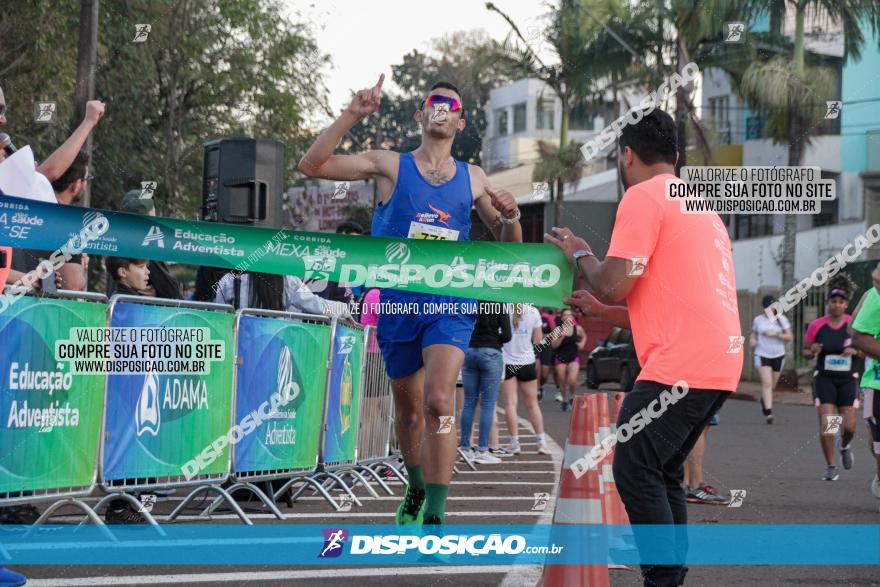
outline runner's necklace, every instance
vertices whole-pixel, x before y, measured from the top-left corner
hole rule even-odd
[[[443,168],[447,163],[442,163],[439,168],[435,169],[427,169],[425,173],[426,180],[433,185],[439,185],[447,182],[450,178],[443,173]],[[454,161],[452,157],[450,157],[450,161]]]

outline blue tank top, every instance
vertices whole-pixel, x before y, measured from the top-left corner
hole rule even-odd
[[[395,188],[388,202],[378,204],[374,213],[370,235],[400,238],[418,238],[452,240],[468,240],[471,227],[470,215],[473,204],[468,164],[456,159],[456,173],[451,180],[441,185],[432,185],[422,175],[417,167],[412,152],[400,153],[398,175]]]
[[[470,215],[473,203],[468,164],[455,160],[456,172],[451,180],[441,185],[433,185],[424,178],[417,167],[412,152],[400,153],[397,182],[391,197],[385,204],[379,203],[374,213],[371,228],[371,236],[457,240],[468,240],[471,227]],[[450,301],[466,302],[470,300],[432,294],[381,288],[381,301],[435,302]],[[404,316],[380,316],[386,334],[391,335],[398,327],[406,331],[412,328]]]

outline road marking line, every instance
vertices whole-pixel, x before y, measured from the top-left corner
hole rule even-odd
[[[346,577],[405,576],[432,574],[452,575],[505,573],[511,569],[506,565],[468,565],[458,566],[355,568],[341,568],[306,570],[215,573],[204,573],[160,575],[115,576],[39,579],[29,579],[28,585],[34,587],[75,587],[127,585],[174,584],[218,582],[257,582],[305,579],[320,579]]]
[[[361,517],[394,518],[394,513],[384,512],[351,512],[290,512],[290,519],[313,518],[326,518],[334,514],[340,517]],[[506,512],[466,511],[462,512],[448,511],[446,517],[493,517],[516,516],[537,516],[543,513],[538,511]],[[211,515],[209,518],[198,515],[179,515],[175,520],[184,521],[205,521],[223,519],[240,519],[235,513]],[[277,519],[273,513],[247,513],[248,517],[252,519]],[[52,519],[58,521],[74,521],[81,520],[83,516],[59,516]],[[169,515],[154,515],[155,520],[167,520]]]

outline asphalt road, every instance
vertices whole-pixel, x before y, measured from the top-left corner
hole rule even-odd
[[[815,408],[799,405],[776,406],[777,424],[766,426],[755,402],[728,401],[721,412],[721,425],[712,429],[704,474],[707,482],[720,489],[747,489],[747,496],[741,508],[700,505],[689,506],[690,523],[766,523],[880,524],[879,501],[870,494],[868,487],[873,471],[862,422],[855,437],[856,461],[852,471],[842,471],[838,482],[821,482],[824,465],[819,449]],[[70,566],[12,567],[30,577],[29,586],[108,585],[285,585],[350,586],[354,580],[361,586],[439,586],[443,585],[504,586],[534,585],[540,574],[540,567],[453,567],[351,568],[252,566],[140,566],[121,565],[96,567]],[[570,420],[548,393],[543,403],[547,431],[555,442],[554,456],[534,455],[534,438],[520,432],[525,452],[498,465],[481,465],[476,472],[461,464],[453,483],[447,524],[512,524],[547,523],[552,515],[553,499],[543,511],[534,511],[534,492],[556,493],[561,454]],[[692,566],[687,585],[880,585],[880,568],[863,566],[749,566]],[[395,495],[372,499],[360,490],[364,506],[336,514],[318,497],[306,497],[284,513],[290,514],[287,523],[338,524],[355,523],[393,523],[393,512],[401,496],[401,485],[395,485]],[[641,585],[639,574],[634,570],[614,570],[611,585]],[[160,518],[179,502],[180,496],[156,505]],[[208,523],[239,523],[228,514],[221,514]],[[271,523],[272,517],[255,513],[255,523]],[[198,522],[194,514],[182,521]],[[737,548],[730,544],[719,544],[717,548]]]

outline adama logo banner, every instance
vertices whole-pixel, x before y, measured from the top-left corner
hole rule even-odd
[[[212,362],[208,374],[188,375],[156,373],[112,374],[108,375],[104,454],[104,479],[117,479],[180,476],[181,466],[192,459],[217,437],[226,434],[231,425],[232,360]],[[229,313],[123,302],[114,304],[110,327],[200,327],[209,329],[211,339],[223,340],[224,348],[232,348],[233,315]],[[227,446],[210,465],[200,472],[204,474],[222,473],[227,470],[229,451]]]

